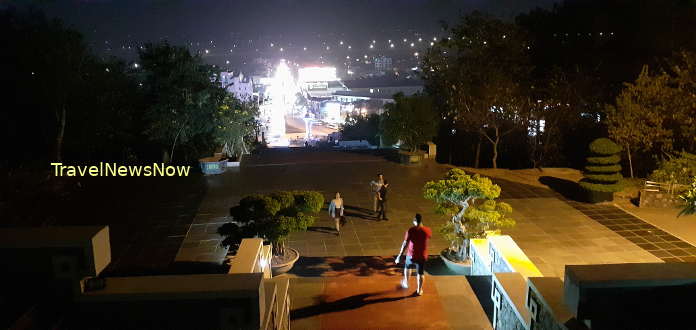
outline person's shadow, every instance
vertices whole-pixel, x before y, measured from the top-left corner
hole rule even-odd
[[[290,314],[291,320],[295,320],[314,316],[322,314],[355,309],[371,304],[396,301],[415,296],[415,293],[408,296],[392,297],[388,297],[373,299],[368,298],[376,296],[391,292],[389,291],[384,291],[382,292],[368,293],[355,295],[330,302],[320,302],[319,304],[292,310]]]
[[[351,217],[364,219],[369,220],[376,220],[376,216],[372,215],[372,210],[365,209],[365,208],[347,205],[345,205],[344,208],[344,215],[347,217]]]

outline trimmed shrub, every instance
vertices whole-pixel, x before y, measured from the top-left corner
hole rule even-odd
[[[314,214],[320,211],[325,200],[321,193],[314,191],[280,191],[269,194],[257,194],[244,197],[240,200],[239,205],[231,208],[230,213],[234,221],[240,225],[230,223],[222,226],[218,231],[221,235],[226,236],[224,243],[233,247],[238,245],[242,238],[258,236],[273,244],[274,254],[279,255],[284,254],[285,241],[290,233],[296,231],[303,231],[314,224],[315,219]]]
[[[621,147],[609,139],[605,138],[600,138],[593,141],[589,146],[590,154],[587,158],[587,165],[584,172],[584,177],[579,183],[580,187],[585,191],[587,201],[593,203],[605,201],[609,201],[613,199],[613,193],[622,190],[621,180],[624,178],[621,174],[620,157]]]

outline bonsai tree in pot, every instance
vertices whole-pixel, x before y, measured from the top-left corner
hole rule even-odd
[[[498,230],[504,227],[514,226],[515,221],[508,216],[512,211],[511,205],[503,202],[496,202],[495,199],[499,197],[501,189],[488,178],[477,175],[472,176],[459,169],[451,169],[442,180],[427,182],[424,187],[424,197],[435,202],[435,209],[437,213],[451,216],[451,220],[440,228],[440,232],[451,242],[450,247],[445,255],[453,261],[462,262],[469,258],[469,243],[471,238],[485,238],[489,232]]]
[[[295,250],[293,255],[289,255],[285,245],[289,234],[296,231],[304,231],[315,222],[315,214],[320,211],[325,199],[321,193],[313,191],[281,191],[268,194],[258,194],[247,196],[241,199],[238,205],[229,210],[234,222],[223,225],[218,231],[222,235],[228,237],[222,242],[232,247],[233,249],[237,247],[242,238],[252,236],[261,237],[273,245],[273,256],[272,265],[293,259],[299,256]]]
[[[621,173],[620,158],[621,147],[608,138],[598,138],[589,144],[590,155],[587,159],[587,165],[585,166],[584,177],[579,183],[580,186],[585,193],[587,201],[591,203],[595,203],[613,200],[613,193],[622,190],[622,186],[621,181],[623,177]]]

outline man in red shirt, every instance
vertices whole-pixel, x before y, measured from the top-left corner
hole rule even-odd
[[[414,226],[408,229],[407,231],[399,253],[394,262],[398,264],[405,248],[408,247],[404,267],[404,277],[401,283],[402,288],[408,288],[408,277],[409,269],[411,264],[415,265],[417,272],[417,289],[416,294],[420,296],[422,293],[424,278],[424,267],[428,256],[427,249],[427,244],[432,235],[432,230],[422,224],[422,218],[420,214],[416,214],[413,220]]]

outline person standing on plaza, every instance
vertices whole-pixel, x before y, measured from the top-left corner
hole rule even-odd
[[[401,247],[400,251],[395,260],[395,263],[399,263],[405,248],[407,248],[406,257],[404,264],[403,279],[400,285],[404,288],[408,288],[408,277],[411,264],[414,265],[417,271],[417,286],[416,295],[422,295],[423,291],[424,275],[424,267],[428,257],[427,248],[428,242],[432,235],[431,229],[422,224],[422,218],[420,214],[416,214],[413,221],[414,226],[408,229]]]
[[[335,226],[337,235],[340,234],[340,226],[341,220],[344,214],[344,205],[343,200],[339,192],[337,192],[334,199],[331,200],[328,211],[330,215],[335,221]]]
[[[371,194],[371,195],[373,199],[373,214],[378,212],[377,211],[378,203],[379,197],[378,197],[380,189],[384,183],[384,178],[382,173],[377,174],[377,179],[376,181],[374,180],[370,182]]]
[[[377,216],[376,215],[377,220],[388,220],[386,214],[386,208],[388,187],[389,185],[388,181],[384,180],[384,182],[378,192],[377,197],[378,201]]]

